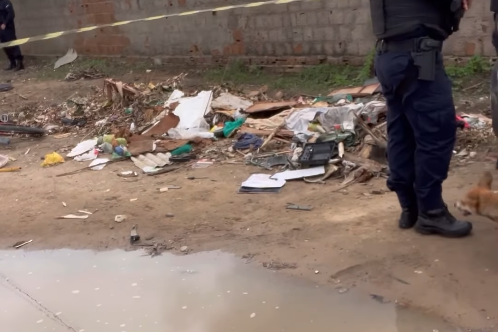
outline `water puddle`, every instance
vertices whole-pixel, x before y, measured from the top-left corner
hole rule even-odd
[[[291,331],[333,331],[350,332],[365,331],[400,332],[437,331],[441,332],[460,331],[437,319],[389,304],[382,304],[368,296],[351,291],[344,294],[264,269],[248,265],[228,254],[214,252],[183,256],[164,255],[152,258],[143,256],[141,252],[110,251],[97,253],[89,251],[58,250],[41,252],[0,251],[0,325],[5,332],[43,331],[110,332],[132,332],[136,331],[159,332],[216,332]]]

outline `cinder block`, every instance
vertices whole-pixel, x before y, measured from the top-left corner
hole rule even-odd
[[[347,42],[350,41],[352,41],[352,33],[350,27],[346,25],[340,25],[339,28],[339,39]]]
[[[318,22],[318,18],[317,17],[316,12],[307,12],[306,15],[306,22],[308,26],[316,26]]]
[[[303,27],[303,37],[305,41],[312,41],[314,40],[313,35],[313,28],[308,26],[307,27]]]
[[[304,36],[303,29],[301,28],[293,28],[292,30],[293,36],[292,41],[296,42],[300,42],[304,41]]]
[[[316,23],[313,25],[322,26],[329,26],[329,18],[330,14],[329,11],[320,11],[316,13]]]
[[[273,15],[269,15],[267,18],[270,27],[275,28],[279,28],[283,27],[283,25],[282,14],[275,14]]]
[[[286,54],[285,52],[286,50],[285,45],[281,43],[275,43],[275,47],[274,45],[275,51],[275,55],[280,56],[282,56]]]
[[[296,25],[299,26],[305,26],[307,25],[306,14],[305,12],[299,12],[294,14],[296,18]]]
[[[342,11],[336,9],[331,12],[329,16],[329,20],[330,24],[335,25],[341,25],[345,23],[346,23],[344,19],[344,15]]]
[[[282,22],[282,27],[285,28],[290,28],[292,25],[291,15],[290,13],[286,13],[281,16]]]
[[[317,27],[313,29],[313,40],[317,42],[322,41],[327,39],[329,31],[333,28],[330,27]]]

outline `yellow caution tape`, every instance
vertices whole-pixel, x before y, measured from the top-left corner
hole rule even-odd
[[[8,47],[22,45],[33,42],[38,41],[52,39],[67,35],[81,33],[91,31],[99,28],[120,26],[135,23],[155,20],[179,16],[184,16],[193,15],[201,13],[222,11],[240,8],[251,8],[273,4],[286,4],[294,2],[299,2],[318,1],[316,0],[268,0],[270,1],[255,2],[246,4],[232,5],[214,8],[198,10],[187,11],[179,13],[169,14],[150,17],[132,20],[122,21],[94,26],[92,26],[64,31],[50,33],[42,35],[19,39],[11,42],[0,43],[0,49]]]

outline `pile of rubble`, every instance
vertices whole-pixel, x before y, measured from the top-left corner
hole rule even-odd
[[[106,78],[103,91],[91,99],[72,97],[67,103],[41,113],[30,120],[46,122],[45,128],[54,133],[68,132],[76,128],[92,138],[81,142],[66,156],[79,161],[91,161],[89,169],[100,169],[113,160],[131,159],[136,166],[149,175],[162,174],[188,165],[197,168],[209,167],[215,163],[249,164],[270,171],[281,171],[274,175],[255,174],[241,186],[240,192],[259,192],[278,191],[287,180],[302,179],[311,183],[323,183],[332,176],[344,178],[343,185],[366,181],[375,176],[382,176],[386,170],[385,157],[386,136],[385,129],[386,105],[380,98],[378,82],[360,88],[335,91],[325,97],[298,96],[287,99],[270,100],[265,88],[247,93],[236,92],[225,87],[185,94],[181,89],[181,81],[185,75],[180,75],[163,84],[132,85]],[[57,120],[63,124],[52,125]]]
[[[163,102],[175,88],[179,87],[186,74],[180,74],[160,84],[136,84],[130,85],[110,79],[105,79],[103,88],[93,86],[93,92],[83,97],[76,93],[69,97],[64,103],[47,107],[39,105],[26,106],[17,113],[14,119],[19,125],[44,128],[48,134],[75,133],[79,134],[96,135],[118,130],[131,125],[141,126],[151,121],[154,115],[161,112]],[[66,80],[78,79],[89,76],[93,78],[101,77],[101,73],[91,70],[87,70],[76,73],[70,72],[71,77]]]
[[[310,183],[322,183],[331,178],[343,178],[340,189],[354,183],[367,181],[373,177],[386,175],[387,169],[385,156],[387,141],[386,122],[387,108],[381,94],[379,83],[374,81],[366,82],[364,86],[334,91],[324,97],[297,96],[286,99],[279,93],[274,100],[268,97],[266,88],[245,93],[221,86],[211,90],[197,91],[188,94],[182,91],[183,74],[160,84],[128,84],[111,79],[105,79],[103,89],[96,90],[92,96],[83,97],[73,96],[66,103],[36,111],[33,116],[19,115],[18,120],[21,124],[43,126],[50,133],[61,134],[75,131],[92,138],[80,143],[67,156],[80,161],[93,161],[88,168],[101,170],[109,161],[129,159],[146,174],[154,175],[172,171],[187,165],[196,168],[209,167],[215,163],[252,165],[274,173],[273,175],[255,174],[241,185],[240,192],[277,192],[287,180],[302,179]],[[457,120],[465,131],[466,137],[491,135],[489,119],[463,114]]]

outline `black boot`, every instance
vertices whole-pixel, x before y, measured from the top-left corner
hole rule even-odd
[[[472,230],[472,223],[465,221],[459,221],[450,213],[446,207],[441,209],[429,211],[424,213],[420,212],[415,228],[416,231],[422,234],[436,234],[448,237],[463,237],[469,235]]]
[[[404,208],[402,211],[399,221],[399,228],[404,229],[409,229],[413,227],[416,223],[418,218],[418,211],[417,209]]]
[[[23,64],[23,60],[17,60],[17,66],[16,66],[14,71],[17,71],[15,72],[22,70],[24,70],[25,69]]]
[[[9,66],[4,69],[7,71],[8,71],[12,70],[16,68],[16,64],[15,62],[11,62]]]

